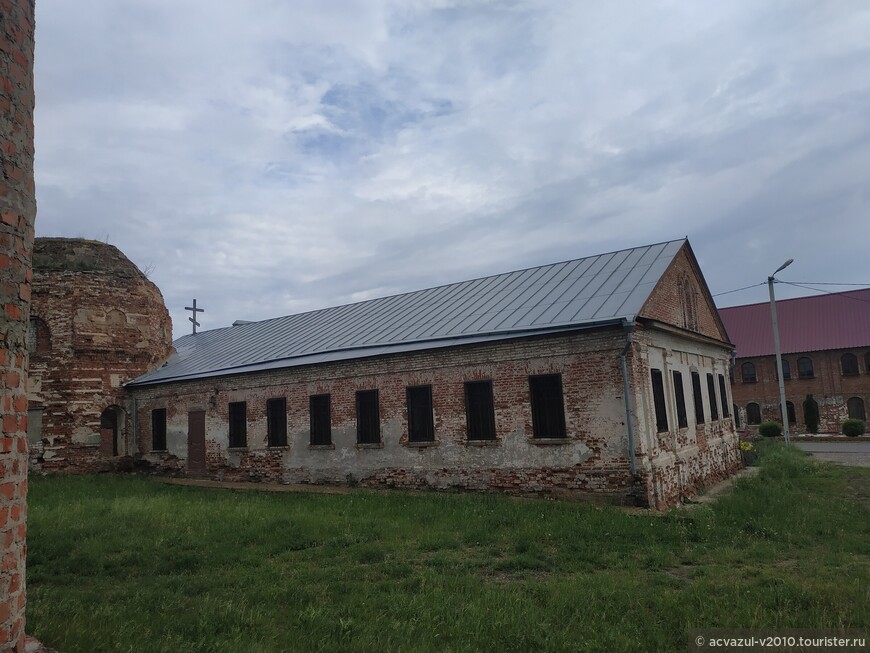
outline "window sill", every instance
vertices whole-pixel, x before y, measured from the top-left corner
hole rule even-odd
[[[756,384],[757,382],[757,380],[742,380],[742,383],[745,384]]]
[[[270,450],[287,450],[290,448],[289,445],[267,445],[267,449]]]
[[[431,441],[407,441],[403,446],[414,448],[419,448],[436,447],[440,445],[440,441],[436,440]]]
[[[384,446],[383,442],[378,442],[376,443],[358,443],[355,445],[357,449],[382,449]]]
[[[569,438],[533,438],[528,438],[529,443],[536,445],[542,446],[559,445],[566,445],[571,443],[573,441]]]
[[[309,444],[309,450],[334,450],[335,448],[334,442],[329,444]]]
[[[150,455],[156,455],[167,454],[169,453],[167,449],[154,449],[149,452]]]
[[[496,438],[494,439],[477,439],[467,440],[463,443],[467,446],[480,447],[493,447],[502,446],[502,441]]]
[[[811,380],[815,378],[814,376],[802,376],[798,378],[800,379],[798,380]]]
[[[248,452],[248,446],[238,446],[236,447],[228,447],[228,452],[235,453],[243,453]]]

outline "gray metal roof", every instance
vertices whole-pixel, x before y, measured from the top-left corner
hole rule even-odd
[[[233,374],[532,335],[634,320],[673,258],[686,241],[682,239],[563,262],[346,305],[197,333],[179,338],[174,344],[176,352],[167,364],[128,383],[133,386]]]

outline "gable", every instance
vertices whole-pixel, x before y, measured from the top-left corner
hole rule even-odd
[[[638,316],[667,324],[725,342],[730,342],[702,273],[687,241],[674,258],[640,311]]]

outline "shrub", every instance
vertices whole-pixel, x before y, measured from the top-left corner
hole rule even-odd
[[[866,430],[866,424],[864,420],[851,418],[844,421],[842,425],[842,433],[847,436],[859,436],[864,434]]]
[[[819,420],[819,409],[817,403],[809,393],[803,403],[803,408],[807,430],[811,433],[815,434],[818,432]]]
[[[782,435],[782,424],[775,421],[765,421],[760,424],[758,431],[761,436],[768,437],[777,437]]]

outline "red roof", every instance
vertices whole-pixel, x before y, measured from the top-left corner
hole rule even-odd
[[[782,300],[776,302],[782,353],[795,353],[834,349],[846,349],[870,346],[870,288],[859,290]],[[736,356],[742,358],[771,355],[775,354],[769,302],[718,309],[732,344],[736,345]]]

